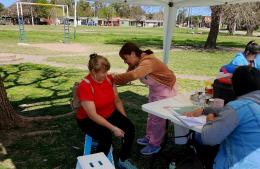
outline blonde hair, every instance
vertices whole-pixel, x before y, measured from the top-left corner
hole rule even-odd
[[[99,71],[106,72],[110,69],[110,64],[108,60],[103,56],[99,55],[95,53],[93,54],[92,54],[88,57],[90,57],[89,61],[88,66],[89,71],[93,71],[92,70],[96,72],[101,72]]]

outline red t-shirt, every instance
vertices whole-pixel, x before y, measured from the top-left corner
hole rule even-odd
[[[89,73],[89,75],[85,77],[85,78],[89,80],[91,84],[88,83],[83,80],[81,82],[77,90],[77,94],[80,101],[94,101],[94,102],[96,109],[97,114],[101,115],[102,117],[107,118],[112,114],[115,109],[115,105],[114,100],[115,102],[115,97],[112,84],[112,76],[110,75],[107,77],[109,78],[111,82],[109,82],[106,78],[103,82],[99,83],[93,80],[92,76]],[[81,119],[88,118],[87,112],[82,108],[82,105],[77,113],[77,119]],[[91,87],[91,86],[93,87],[93,92]]]

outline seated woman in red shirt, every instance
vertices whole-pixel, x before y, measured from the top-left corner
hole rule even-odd
[[[77,121],[79,126],[82,130],[93,138],[98,141],[97,152],[103,152],[107,155],[111,146],[112,142],[112,133],[118,138],[122,139],[122,146],[119,159],[118,166],[119,168],[132,169],[136,169],[136,167],[132,165],[128,159],[130,155],[131,149],[135,135],[135,130],[134,126],[131,121],[127,117],[121,99],[119,98],[116,86],[113,82],[112,76],[106,74],[110,68],[110,64],[106,58],[102,56],[93,53],[90,57],[88,66],[89,74],[85,78],[80,84],[78,88],[77,93],[79,99],[81,103],[81,107],[77,113]]]

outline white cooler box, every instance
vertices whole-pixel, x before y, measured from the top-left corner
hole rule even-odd
[[[115,168],[108,159],[105,155],[105,154],[101,152],[101,153],[92,154],[88,155],[82,156],[77,157],[78,161],[77,164],[76,169],[115,169]]]

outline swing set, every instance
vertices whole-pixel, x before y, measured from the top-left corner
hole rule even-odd
[[[26,37],[24,25],[23,7],[23,5],[41,6],[42,6],[61,7],[63,12],[63,21],[64,27],[63,25],[64,31],[64,43],[69,43],[70,39],[70,30],[69,25],[70,27],[69,18],[69,14],[68,5],[60,5],[52,4],[38,3],[22,2],[18,1],[16,2],[17,10],[18,23],[19,39],[20,43],[26,43]]]

